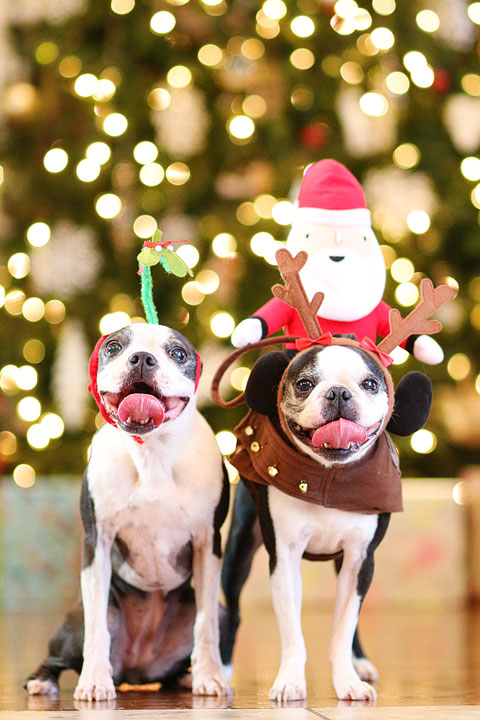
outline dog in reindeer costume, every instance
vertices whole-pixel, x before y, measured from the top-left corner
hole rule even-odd
[[[293,255],[303,251],[307,252],[308,258],[300,273],[302,283],[309,300],[318,292],[324,293],[324,300],[320,309],[319,322],[324,331],[334,334],[354,334],[358,340],[368,337],[376,343],[377,336],[384,337],[388,334],[390,308],[382,299],[386,278],[385,264],[379,245],[371,226],[371,219],[363,191],[358,181],[342,164],[329,158],[313,164],[306,172],[300,189],[294,218],[286,246]],[[235,347],[243,347],[285,327],[287,334],[305,334],[298,311],[275,296],[251,316],[239,324],[232,335],[232,342]],[[443,351],[430,336],[412,334],[401,344],[419,360],[428,364],[437,364],[443,360]]]
[[[231,354],[218,370],[212,385],[212,399],[225,408],[246,401],[250,411],[235,430],[239,444],[231,460],[244,480],[237,491],[229,539],[226,548],[222,580],[229,615],[228,642],[223,649],[224,662],[231,657],[238,620],[239,595],[260,537],[255,531],[256,511],[260,520],[261,534],[269,555],[272,597],[279,627],[282,655],[280,667],[269,695],[275,701],[299,700],[306,696],[305,671],[306,651],[301,629],[301,559],[335,561],[338,577],[332,636],[329,651],[335,690],[339,699],[374,700],[377,671],[362,650],[356,629],[358,613],[373,576],[374,551],[385,535],[391,513],[402,510],[401,477],[397,454],[386,429],[406,436],[423,426],[428,417],[431,401],[431,382],[421,372],[408,373],[394,390],[388,367],[392,361],[388,353],[411,334],[432,334],[442,329],[439,322],[427,318],[453,294],[449,286],[434,287],[428,279],[421,282],[421,303],[403,320],[396,309],[390,313],[390,332],[378,346],[367,337],[359,341],[322,332],[316,316],[324,298],[318,293],[309,301],[299,275],[307,260],[305,252],[293,258],[286,248],[277,252],[277,261],[286,285],[272,288],[275,296],[296,309],[309,337],[284,336],[279,341],[296,345],[297,355],[271,351],[255,363],[243,396],[224,402],[218,393],[219,382],[227,367],[246,350],[276,343],[280,338],[263,340]]]

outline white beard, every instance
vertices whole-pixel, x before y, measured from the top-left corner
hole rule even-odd
[[[307,261],[306,265],[300,272],[300,276],[307,295],[310,301],[315,293],[320,291],[324,293],[325,297],[319,311],[319,316],[330,320],[355,321],[371,313],[382,299],[386,280],[386,273],[384,261],[379,246],[369,258],[363,258],[357,253],[347,248],[339,248],[338,253],[345,256],[344,260],[337,263],[330,260],[329,256],[336,253],[332,248],[321,249]]]

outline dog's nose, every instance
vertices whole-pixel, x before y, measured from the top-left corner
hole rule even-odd
[[[131,355],[128,360],[128,363],[131,368],[141,371],[145,370],[149,370],[153,368],[157,365],[157,359],[152,354],[145,352],[138,352]]]
[[[332,386],[325,394],[325,398],[339,409],[349,404],[349,402],[352,398],[352,393],[344,386]]]

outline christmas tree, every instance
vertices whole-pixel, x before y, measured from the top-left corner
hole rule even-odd
[[[353,0],[265,1],[262,6],[238,0],[171,0],[165,3],[146,0],[44,0],[20,0],[4,10],[0,19],[1,165],[0,230],[0,464],[20,485],[29,486],[37,474],[81,473],[90,439],[100,419],[86,391],[86,363],[98,335],[142,319],[136,255],[158,226],[195,273],[184,281],[157,270],[154,286],[160,321],[184,332],[199,349],[205,363],[201,406],[226,452],[233,437],[229,431],[242,411],[226,413],[207,402],[208,379],[227,350],[234,325],[266,301],[278,276],[273,255],[286,236],[302,172],[309,163],[330,156],[342,162],[362,181],[389,272],[385,299],[405,314],[418,298],[418,285],[424,275],[458,288],[458,295],[441,313],[446,363],[427,370],[435,385],[435,406],[425,431],[398,443],[405,475],[450,476],[477,457],[480,398],[478,359],[480,318],[479,236],[480,174],[480,76],[478,69],[480,3],[449,0],[395,4],[395,0],[374,0],[361,7]],[[419,363],[400,351],[393,370],[396,380]],[[230,377],[231,390],[243,388],[249,370],[247,366],[236,368]]]

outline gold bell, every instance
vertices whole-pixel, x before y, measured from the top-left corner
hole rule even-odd
[[[278,475],[278,468],[275,466],[268,466],[267,471],[270,477],[274,478],[274,477]]]
[[[308,484],[305,482],[300,482],[298,486],[301,492],[304,494],[308,491]]]
[[[254,452],[256,453],[260,451],[261,448],[259,443],[257,441],[253,441],[250,446],[250,449]]]
[[[252,426],[248,425],[249,426],[246,426],[244,431],[246,436],[252,436],[254,433],[254,429]]]

